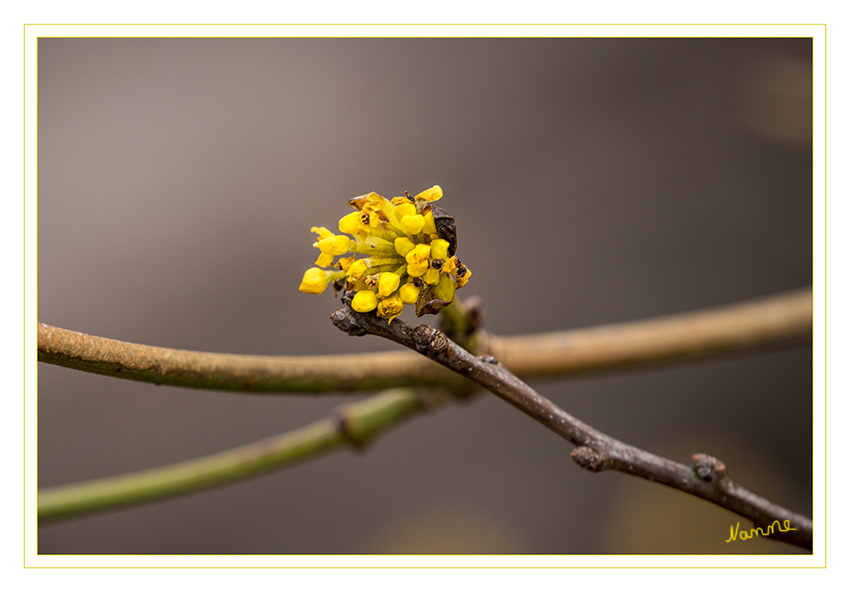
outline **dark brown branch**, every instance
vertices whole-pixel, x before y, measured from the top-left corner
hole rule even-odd
[[[443,386],[457,391],[467,382],[425,358],[404,351],[328,356],[253,356],[197,352],[134,344],[90,335],[38,323],[38,361],[100,374],[147,382],[194,388],[265,393],[291,392],[316,393],[373,390],[403,386]],[[560,376],[744,351],[771,345],[784,345],[812,341],[812,291],[805,289],[738,304],[641,321],[545,334],[505,337],[488,336],[479,331],[479,353],[492,353],[515,374],[526,379],[545,376]]]
[[[523,382],[491,356],[476,357],[454,343],[441,332],[426,325],[412,328],[397,320],[390,324],[374,315],[358,313],[347,307],[330,316],[334,325],[353,336],[378,335],[410,348],[481,385],[577,446],[571,456],[581,467],[592,471],[615,470],[660,483],[707,500],[752,521],[755,526],[765,529],[772,525],[773,539],[780,540],[808,549],[812,549],[812,522],[807,518],[779,506],[741,486],[729,477],[722,462],[703,454],[694,455],[693,463],[690,467],[650,453],[620,441],[599,431],[575,418]]]

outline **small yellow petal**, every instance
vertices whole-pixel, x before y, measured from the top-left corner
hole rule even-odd
[[[443,196],[443,192],[440,186],[436,185],[416,195],[416,199],[422,199],[429,202],[437,201]]]
[[[440,270],[444,273],[453,273],[457,270],[456,261],[456,257],[451,257],[444,262]]]
[[[406,260],[408,264],[407,269],[407,273],[413,277],[421,277],[430,267],[430,263],[428,259],[430,252],[430,245],[417,244],[413,250],[406,255]]]
[[[330,267],[333,263],[334,256],[330,254],[325,253],[321,253],[314,264],[320,267]]]
[[[408,197],[404,196],[401,196],[397,197],[392,197],[391,202],[395,205],[406,203],[412,203]]]
[[[409,235],[417,234],[422,230],[425,225],[425,220],[423,216],[418,214],[413,215],[407,215],[400,219],[399,223],[402,231]]]
[[[327,228],[323,227],[317,227],[313,226],[315,227],[311,227],[311,232],[318,234],[320,239],[328,238],[334,235]]]
[[[317,294],[323,293],[327,287],[328,281],[326,272],[316,267],[314,267],[309,269],[304,273],[302,281],[299,287],[299,290],[306,293]]]
[[[412,251],[407,254],[406,257],[407,262],[410,263],[414,261],[420,261],[427,260],[430,254],[430,246],[423,244],[417,244]]]
[[[430,269],[428,260],[422,261],[415,261],[408,264],[407,269],[407,273],[412,277],[420,277],[425,274],[428,269]]]
[[[407,283],[399,289],[399,296],[402,302],[406,304],[415,304],[417,301],[419,296],[420,288],[416,287],[413,283]]]
[[[385,298],[389,296],[398,288],[400,281],[399,275],[391,272],[383,272],[380,276],[378,286],[378,295]]]
[[[394,240],[395,249],[398,254],[404,257],[414,249],[415,245],[411,240],[406,237],[400,237]]]
[[[355,311],[363,313],[374,310],[378,305],[376,293],[370,290],[361,290],[357,292],[352,301],[351,306]]]
[[[425,223],[423,230],[427,235],[436,234],[437,232],[433,215],[433,213],[429,211],[424,215]]]
[[[394,206],[393,210],[395,215],[397,219],[401,220],[405,216],[413,216],[417,214],[416,208],[414,204],[408,201],[404,201],[406,202]]]
[[[351,256],[339,259],[338,261],[340,269],[345,272],[349,272],[348,271],[354,262],[355,258],[355,255],[351,255]]]
[[[445,260],[448,256],[448,249],[450,245],[449,242],[443,239],[437,239],[430,242],[431,250],[431,257],[435,259]]]
[[[432,285],[437,284],[440,280],[440,270],[433,268],[429,268],[425,273],[423,278],[425,282]]]
[[[457,276],[457,287],[460,288],[465,286],[468,282],[472,274],[471,270],[465,267],[465,274]]]

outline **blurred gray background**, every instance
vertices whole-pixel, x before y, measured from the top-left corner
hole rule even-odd
[[[340,301],[297,292],[301,276],[316,257],[310,225],[334,227],[350,198],[373,190],[389,197],[441,184],[444,206],[459,222],[459,253],[474,275],[460,295],[483,297],[487,329],[503,336],[632,320],[724,304],[808,285],[812,280],[811,40],[802,39],[40,39],[39,43],[39,321],[86,333],[157,346],[245,354],[313,354],[385,350],[398,347],[377,338],[350,339],[327,320]],[[492,395],[406,422],[363,452],[345,450],[290,469],[208,492],[41,527],[39,553],[787,553],[798,549],[766,540],[724,543],[738,517],[704,502],[625,475],[582,472],[569,458],[571,446]],[[811,516],[812,348],[805,346],[674,366],[533,384],[569,412],[620,439],[686,463],[696,451],[724,459],[733,477],[776,502]],[[132,383],[41,364],[39,368],[39,486],[48,487],[189,459],[294,429],[362,396],[240,395]]]

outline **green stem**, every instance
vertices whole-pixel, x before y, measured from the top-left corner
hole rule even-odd
[[[392,256],[399,257],[392,243],[384,245],[380,244],[371,245],[366,243],[359,243],[353,240],[349,243],[349,252],[365,254],[372,256],[383,256],[390,257]]]
[[[413,389],[397,389],[387,391],[366,400],[340,408],[336,416],[325,418],[296,430],[234,449],[192,460],[153,469],[43,490],[38,493],[38,513],[39,523],[180,495],[254,477],[331,451],[346,445],[362,446],[390,427],[399,423],[422,408],[420,400]]]

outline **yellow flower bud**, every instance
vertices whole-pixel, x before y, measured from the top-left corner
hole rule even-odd
[[[370,290],[361,290],[357,292],[352,301],[351,306],[355,311],[363,313],[374,310],[378,305],[376,293]]]
[[[318,241],[318,248],[324,253],[331,255],[341,255],[347,253],[349,250],[350,238],[344,235],[338,235],[325,238]]]
[[[354,211],[341,218],[339,222],[339,230],[344,233],[351,234],[356,234],[360,228],[361,222],[361,212]]]
[[[428,189],[415,196],[416,199],[422,199],[428,202],[438,201],[443,196],[443,192],[440,186],[436,185]]]
[[[304,273],[302,281],[299,287],[299,290],[306,293],[317,294],[323,293],[327,287],[328,281],[326,272],[316,267],[314,267],[309,269]]]
[[[420,288],[416,287],[413,283],[407,283],[399,288],[399,296],[402,302],[406,304],[415,304],[417,301],[419,296]]]
[[[400,237],[395,239],[394,244],[396,252],[403,257],[404,257],[414,249],[415,245],[411,240],[406,237]]]
[[[431,257],[435,259],[445,260],[448,256],[448,249],[450,245],[449,242],[443,239],[435,239],[430,243],[431,249]]]
[[[415,215],[407,215],[402,218],[399,223],[402,231],[409,235],[417,234],[422,230],[425,225],[425,218],[421,215],[417,214]]]
[[[382,297],[388,297],[398,288],[400,281],[400,276],[391,272],[383,272],[380,276],[378,286],[378,295]]]

